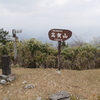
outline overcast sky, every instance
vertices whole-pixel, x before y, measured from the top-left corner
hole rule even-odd
[[[99,29],[100,23],[100,0],[0,0],[0,28],[3,28],[11,33],[13,28],[18,30],[21,29],[24,31],[22,33],[18,33],[20,34],[19,37],[23,38],[27,37],[31,38],[42,37],[48,37],[48,32],[49,30],[54,28],[63,29],[67,29],[72,31],[72,33],[80,37],[84,40],[90,40],[94,37],[96,37],[100,36],[100,27]]]

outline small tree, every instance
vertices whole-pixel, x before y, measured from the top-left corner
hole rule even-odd
[[[10,33],[8,32],[3,30],[5,29],[1,28],[0,31],[0,43],[5,45],[8,40],[7,41],[6,36]]]
[[[92,46],[100,47],[100,36],[96,37],[94,37],[93,40],[90,41],[90,44],[94,45]]]
[[[83,46],[85,42],[84,41],[84,40],[79,37],[78,38],[75,34],[75,39],[72,39],[74,40],[70,43],[68,44],[71,46]]]

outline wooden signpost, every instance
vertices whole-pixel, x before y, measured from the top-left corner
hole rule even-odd
[[[15,38],[10,36],[5,37],[7,38],[7,40],[11,41],[15,41]]]
[[[2,73],[3,75],[7,75],[11,74],[10,60],[10,56],[6,55],[3,55],[2,58]],[[17,55],[16,42],[17,36],[16,38],[16,33],[21,33],[23,31],[21,30],[17,30],[13,29],[12,31],[13,37],[9,36],[6,37],[8,41],[9,40],[14,42],[14,64],[18,63],[17,62]],[[1,31],[1,30],[0,29],[0,31]]]
[[[17,55],[16,42],[17,38],[16,33],[21,33],[23,31],[21,30],[16,30],[14,29],[12,30],[13,38],[15,38],[15,41],[13,41],[14,47],[14,65],[16,65],[17,61]]]
[[[60,66],[60,60],[61,46],[61,41],[64,41],[68,39],[72,36],[72,32],[70,30],[62,29],[51,29],[48,33],[49,39],[54,41],[58,41],[58,69],[59,71],[61,67]]]

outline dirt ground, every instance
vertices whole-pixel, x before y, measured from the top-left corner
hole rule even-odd
[[[14,81],[7,85],[0,85],[0,100],[4,100],[2,99],[7,98],[10,100],[36,100],[37,97],[41,97],[42,99],[43,100],[49,100],[48,97],[54,93],[55,93],[62,90],[69,92],[72,96],[78,99],[72,99],[74,100],[100,100],[99,98],[100,96],[100,69],[90,70],[77,71],[75,70],[61,70],[61,73],[59,74],[57,73],[57,69],[45,69],[39,68],[35,69],[19,68],[12,68],[12,73],[15,73],[17,78]],[[25,86],[28,84],[32,84],[36,87],[32,89],[24,89],[24,85]],[[26,81],[27,81],[27,84],[24,84],[21,82]],[[0,73],[2,73],[2,71],[0,68]]]

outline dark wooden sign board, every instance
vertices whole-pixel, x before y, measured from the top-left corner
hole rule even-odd
[[[60,29],[51,29],[48,34],[50,39],[50,40],[57,41],[64,41],[68,39],[72,36],[72,32],[70,30]]]
[[[54,41],[58,41],[58,69],[59,71],[61,67],[60,66],[60,60],[61,46],[61,41],[64,41],[68,39],[72,36],[72,32],[70,30],[62,29],[51,29],[48,33],[49,39]]]

